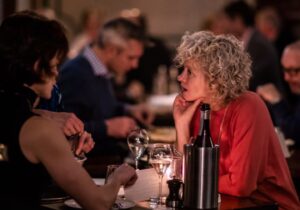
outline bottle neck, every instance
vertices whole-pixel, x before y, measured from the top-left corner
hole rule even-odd
[[[206,110],[201,110],[201,123],[200,121],[201,126],[199,130],[199,133],[195,140],[194,145],[197,147],[212,147],[214,146],[213,142],[211,138],[210,131],[210,110],[208,109],[204,109]]]
[[[207,131],[207,133],[209,133],[210,127],[209,128],[210,124],[209,126],[210,116],[210,110],[201,110],[200,125],[200,127],[198,135],[200,135],[204,132],[202,131]]]

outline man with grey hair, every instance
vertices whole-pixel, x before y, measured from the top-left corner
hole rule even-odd
[[[281,63],[283,67],[284,77],[285,80],[288,84],[290,89],[293,94],[293,100],[288,104],[284,99],[277,88],[272,84],[268,84],[258,87],[257,92],[267,101],[271,104],[271,107],[274,114],[275,120],[278,125],[282,129],[284,133],[287,138],[291,138],[296,141],[296,146],[300,146],[300,89],[300,40],[289,45],[284,49],[283,54],[281,58]]]
[[[113,74],[124,73],[138,66],[139,59],[142,55],[144,46],[143,42],[144,38],[144,34],[139,27],[127,20],[122,18],[117,18],[107,22],[103,26],[95,44],[86,47],[82,54],[67,62],[63,65],[59,77],[58,83],[61,89],[64,102],[65,110],[76,114],[85,123],[85,129],[91,133],[95,141],[96,145],[94,151],[95,155],[100,154],[118,154],[123,157],[126,156],[127,148],[124,151],[124,141],[119,148],[120,143],[119,139],[124,139],[128,134],[132,130],[137,126],[135,119],[145,124],[149,124],[151,119],[144,116],[150,116],[148,109],[144,106],[139,105],[133,106],[126,105],[121,103],[115,98],[111,82],[111,78]]]

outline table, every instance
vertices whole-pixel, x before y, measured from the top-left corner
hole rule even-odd
[[[278,210],[278,206],[276,204],[267,202],[262,202],[260,201],[247,198],[240,198],[227,195],[221,195],[221,202],[219,205],[218,209],[221,210],[232,210],[237,209],[241,210],[241,209],[270,210]],[[46,209],[60,210],[64,210],[71,209],[67,207],[61,202],[58,203],[48,204],[41,205]],[[149,206],[148,202],[144,201],[143,202],[139,202],[136,206],[130,209],[131,210],[143,210],[150,209]]]
[[[175,127],[169,126],[154,126],[153,128],[149,129],[148,128],[148,132],[150,139],[150,143],[165,143],[172,144],[176,142],[176,132]]]

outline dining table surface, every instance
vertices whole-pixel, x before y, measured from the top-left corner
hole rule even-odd
[[[235,210],[239,209],[240,210],[245,209],[266,210],[276,210],[278,209],[278,205],[274,203],[270,202],[264,202],[253,199],[247,198],[243,198],[237,197],[221,194],[221,201],[218,206],[217,210]],[[59,202],[54,202],[46,204],[45,203],[41,205],[41,208],[47,210],[45,209],[60,210],[66,210],[75,209],[69,207],[65,205],[63,201],[60,200]],[[131,208],[128,209],[130,210],[142,210],[151,209],[149,206],[149,202],[147,201],[139,201],[141,202],[137,202],[135,206]],[[160,207],[159,210],[166,209],[173,209],[165,207],[165,208]],[[180,208],[183,209],[188,209],[186,208]]]

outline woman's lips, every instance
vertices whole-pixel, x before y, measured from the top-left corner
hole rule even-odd
[[[181,86],[181,92],[187,91],[187,89]]]

